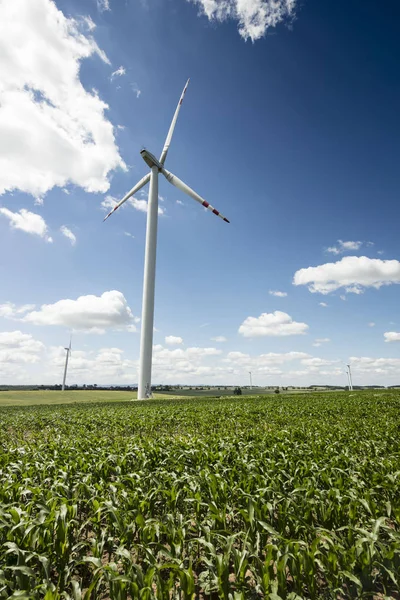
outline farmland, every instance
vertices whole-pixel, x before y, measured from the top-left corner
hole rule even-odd
[[[242,398],[157,400],[141,402],[93,402],[71,404],[0,407],[0,474],[0,598],[90,599],[216,598],[227,600],[297,598],[399,598],[400,539],[400,394],[383,392],[309,394]]]

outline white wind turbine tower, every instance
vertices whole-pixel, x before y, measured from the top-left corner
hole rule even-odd
[[[147,150],[143,149],[140,153],[143,159],[152,171],[141,179],[109,213],[105,218],[104,221],[124,203],[150,181],[150,185],[148,202],[144,272],[140,352],[138,391],[138,399],[143,399],[151,397],[151,379],[154,312],[155,280],[157,233],[158,217],[158,177],[161,172],[170,183],[210,210],[225,221],[230,223],[223,215],[175,175],[166,170],[164,166],[182,102],[189,83],[189,79],[184,88],[170,126],[161,155],[159,160]]]
[[[353,385],[352,381],[351,368],[350,364],[347,364],[348,370],[349,387],[350,391],[353,391]]]
[[[71,345],[72,337],[70,337],[70,342],[69,347],[64,348],[66,352],[66,355],[64,373],[62,387],[62,391],[66,390],[65,389],[65,385],[67,373],[69,357],[71,352]]]
[[[249,373],[250,379],[250,390],[252,390],[252,373],[251,371],[247,372]]]

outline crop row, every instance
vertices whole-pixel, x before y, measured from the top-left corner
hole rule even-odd
[[[0,598],[91,599],[217,598],[235,600],[257,598],[316,598],[399,597],[400,545],[400,398],[393,393],[348,395],[343,393],[279,398],[206,400],[16,408],[0,410]]]

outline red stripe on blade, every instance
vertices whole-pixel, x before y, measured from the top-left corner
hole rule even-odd
[[[209,207],[209,203],[206,201],[205,201],[201,204],[205,207],[208,208]]]
[[[212,212],[216,215],[218,216],[219,215],[219,211],[218,211],[215,209],[213,209]]]

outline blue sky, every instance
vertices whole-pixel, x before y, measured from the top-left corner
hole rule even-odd
[[[147,195],[140,193],[104,223],[105,208],[120,198],[148,171],[138,152],[144,146],[159,155],[184,82],[191,78],[165,165],[231,220],[228,226],[161,178],[154,345],[154,382],[246,384],[251,369],[255,385],[346,383],[344,363],[352,361],[354,383],[400,383],[398,143],[400,131],[398,62],[400,47],[397,29],[400,7],[393,1],[382,5],[372,0],[357,4],[280,0],[272,13],[270,0],[197,0],[84,0],[37,0],[5,0],[0,7],[0,68],[3,73],[0,90],[0,383],[58,382],[62,377],[63,350],[73,329],[73,351],[68,382],[126,383],[137,381]]]

